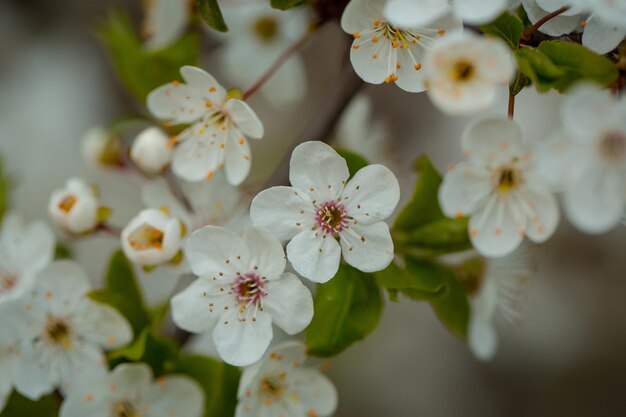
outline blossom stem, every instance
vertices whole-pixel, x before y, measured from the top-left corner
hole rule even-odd
[[[317,25],[312,25],[309,30],[305,31],[305,33],[292,44],[279,56],[265,73],[247,90],[242,95],[242,99],[246,100],[258,91],[293,54],[306,44],[318,27]]]
[[[515,118],[514,117],[515,105],[515,96],[513,95],[509,95],[508,104],[508,117],[511,119]]]
[[[534,24],[525,30],[521,37],[521,40],[527,42],[535,31],[536,31],[547,22],[563,13],[568,10],[569,10],[569,6],[564,6],[546,15],[540,19]]]
[[[106,223],[100,223],[95,231],[99,231],[107,233],[116,237],[120,237],[121,233],[121,229],[119,227]]]

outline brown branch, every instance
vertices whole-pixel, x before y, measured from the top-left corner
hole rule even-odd
[[[509,95],[508,106],[508,116],[511,120],[512,119],[514,118],[515,104],[515,96],[511,95]]]
[[[568,10],[569,10],[569,6],[564,6],[546,15],[540,19],[534,24],[525,30],[520,39],[521,41],[525,42],[529,41],[533,33],[537,31],[539,28],[552,19],[558,16]]]

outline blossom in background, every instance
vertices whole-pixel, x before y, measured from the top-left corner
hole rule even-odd
[[[455,33],[436,41],[426,55],[425,62],[428,90],[428,95],[436,106],[441,110],[447,113],[457,115],[473,113],[487,109],[496,99],[498,88],[507,88],[515,73],[516,66],[514,57],[509,47],[500,39],[489,37],[480,37],[465,33]]]
[[[383,9],[386,0],[351,0],[341,18],[342,29],[353,36],[354,40],[350,53],[351,62],[357,74],[366,82],[375,84],[395,82],[398,87],[410,92],[420,92],[426,89],[423,67],[425,53],[434,41],[448,33],[461,30],[462,22],[451,13],[450,9],[439,18],[427,24],[408,26],[397,25],[384,16]]]
[[[539,167],[544,179],[557,190],[562,190],[565,213],[574,225],[588,233],[601,233],[609,230],[619,223],[626,209],[626,98],[617,99],[607,90],[600,90],[597,86],[585,85],[579,87],[564,98],[560,114],[562,128],[550,136],[537,152]]]
[[[610,25],[613,25],[621,29],[626,29],[626,1],[622,0],[571,0],[571,4],[591,13]],[[551,4],[559,0],[542,0]]]
[[[591,4],[595,4],[595,0],[587,5],[581,0],[523,0],[523,5],[530,21],[535,23],[548,14],[566,6],[570,8],[542,25],[538,30],[551,36],[559,36],[571,33],[577,30],[583,30],[582,44],[597,53],[605,54],[616,48],[626,35],[626,23],[615,23],[612,19],[608,20],[600,14],[586,13],[592,10]]]
[[[196,382],[186,376],[178,375],[169,375],[160,377],[155,381],[150,367],[142,363],[118,365],[112,372],[107,375],[84,384],[71,391],[61,406],[60,417],[179,417],[202,417],[204,410],[204,394]]]
[[[199,68],[184,65],[180,71],[185,83],[173,82],[160,87],[150,93],[147,99],[148,108],[153,115],[170,123],[189,123],[193,124],[172,139],[172,145],[179,143],[175,148],[172,166],[175,173],[185,180],[198,181],[213,177],[217,169],[225,168],[226,177],[231,184],[238,185],[247,177],[251,166],[251,151],[246,137],[261,138],[264,131],[262,123],[252,109],[243,101],[227,96],[226,90],[210,75]]]
[[[222,227],[208,226],[193,233],[185,243],[185,253],[193,272],[199,278],[182,292],[173,297],[171,304],[173,321],[180,327],[194,333],[212,332],[217,351],[224,361],[237,366],[246,366],[258,361],[267,349],[273,336],[272,322],[291,335],[302,331],[310,322],[313,316],[313,303],[311,294],[295,275],[284,271],[286,264],[283,248],[278,240],[268,232],[258,228],[249,228],[244,231],[243,239]]]
[[[450,7],[457,16],[466,23],[473,24],[482,24],[490,22],[511,6],[511,0],[394,0],[389,0],[385,6],[385,15],[392,21],[400,25],[407,26],[422,25],[430,23],[440,18],[450,11]]]
[[[37,221],[25,226],[20,216],[14,213],[5,215],[0,232],[0,304],[18,298],[31,289],[37,275],[42,270],[53,260],[55,248],[55,237],[49,226],[42,222]]]
[[[476,250],[484,256],[495,257],[505,256],[515,250],[526,236],[534,242],[541,243],[548,239],[556,229],[559,217],[556,200],[545,184],[537,175],[531,163],[531,153],[522,145],[520,129],[516,123],[508,119],[495,116],[491,116],[476,121],[469,126],[462,136],[462,146],[469,160],[455,166],[447,173],[439,190],[439,201],[443,211],[448,217],[463,216],[470,216],[469,227],[470,238]]]
[[[156,50],[170,45],[181,36],[190,19],[192,5],[190,0],[144,0],[143,3],[145,7],[145,15],[142,28],[146,41],[145,45],[148,50]]]
[[[132,339],[132,331],[127,321],[114,308],[94,302],[85,296],[91,289],[90,283],[82,268],[76,263],[69,261],[58,261],[49,265],[38,277],[32,291],[15,303],[19,320],[15,324],[20,330],[18,346],[20,353],[15,376],[15,388],[23,395],[34,400],[59,388],[68,391],[89,379],[106,372],[106,358],[103,353],[103,349],[113,349],[124,345]]]
[[[98,126],[93,128],[86,132],[82,140],[82,154],[85,161],[94,166],[108,167],[119,167],[124,164],[123,157],[123,146],[119,137]]]
[[[128,223],[121,233],[121,240],[122,248],[127,258],[133,262],[145,266],[153,266],[172,261],[180,253],[184,231],[180,220],[170,215],[166,211],[155,209],[144,209]]]
[[[73,234],[80,234],[87,233],[94,230],[97,226],[99,222],[99,199],[95,189],[79,178],[70,178],[66,183],[65,188],[56,190],[52,194],[48,206],[48,211],[51,218],[56,225],[64,231]]]
[[[250,216],[254,225],[266,228],[283,240],[290,240],[287,246],[287,255],[295,270],[303,276],[315,282],[327,282],[337,273],[342,253],[347,263],[364,272],[372,272],[384,269],[393,259],[393,245],[388,226],[384,220],[390,216],[398,203],[400,193],[397,179],[389,169],[381,165],[370,165],[361,169],[348,181],[349,173],[346,161],[329,146],[321,142],[305,142],[294,149],[291,157],[289,178],[293,187],[279,186],[262,191],[252,200]]]
[[[143,171],[152,174],[161,172],[171,162],[173,151],[173,147],[169,137],[161,129],[154,127],[149,127],[141,132],[134,140],[130,150],[130,156],[133,162]]]
[[[262,415],[273,416],[296,416],[325,417],[330,416],[335,412],[337,405],[337,392],[331,381],[317,369],[302,366],[307,359],[306,348],[301,342],[284,342],[274,348],[259,362],[245,369],[241,378],[238,393],[238,401],[235,417],[249,417]]]
[[[254,84],[294,42],[309,30],[308,13],[307,8],[295,8],[285,11],[273,9],[268,2],[246,2],[224,3],[221,8],[224,18],[229,26],[229,31],[223,37],[224,42],[221,51],[221,61],[226,75],[233,84],[248,88]],[[300,53],[296,53],[286,60],[259,90],[272,105],[277,106],[293,104],[303,99],[307,92],[306,66]]]
[[[19,339],[19,325],[15,316],[16,310],[13,303],[4,303],[0,305],[0,316],[2,319],[0,322],[0,413],[2,412],[12,391],[20,353],[18,345]]]

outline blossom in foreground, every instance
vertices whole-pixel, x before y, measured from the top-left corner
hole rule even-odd
[[[142,363],[118,365],[111,373],[82,385],[71,391],[63,403],[60,412],[60,417],[194,417],[202,417],[204,410],[204,395],[197,383],[186,376],[172,375],[162,376],[155,381],[150,367]]]
[[[520,244],[526,235],[532,242],[541,243],[548,239],[554,232],[558,222],[559,214],[556,199],[538,177],[531,163],[531,153],[522,145],[520,129],[516,123],[505,118],[490,116],[474,122],[464,133],[462,139],[462,146],[469,160],[455,166],[447,173],[439,190],[439,201],[443,211],[448,217],[463,216],[470,216],[469,235],[475,249],[484,256],[493,257],[501,257],[513,252]]]
[[[221,55],[224,72],[233,84],[249,87],[255,83],[293,43],[309,29],[307,8],[295,8],[283,11],[274,9],[266,2],[226,3],[221,6],[222,13],[229,26],[229,32],[225,34]],[[259,90],[270,103],[276,106],[293,104],[303,99],[307,91],[306,67],[302,55],[294,52],[280,67]]]
[[[385,14],[390,20],[402,25],[410,26],[427,24],[445,15],[449,10],[450,4],[455,14],[463,21],[470,24],[482,24],[490,22],[496,18],[510,6],[510,0],[397,0],[389,0],[385,7]]]
[[[231,184],[238,185],[247,177],[251,166],[251,154],[247,137],[260,139],[264,132],[263,125],[254,112],[245,102],[228,96],[226,90],[209,74],[199,68],[184,65],[180,71],[185,83],[174,82],[161,86],[148,95],[147,104],[150,111],[154,116],[173,124],[188,123],[193,124],[173,138],[172,145],[179,143],[175,148],[172,166],[175,173],[185,180],[198,181],[213,177],[218,169],[224,168],[226,177]]]
[[[168,46],[180,37],[188,23],[190,18],[192,6],[190,0],[149,0],[142,3],[145,5],[145,15],[142,28],[143,34],[147,39],[145,45],[148,50],[156,50]]]
[[[145,266],[153,266],[172,261],[177,255],[181,249],[182,239],[184,232],[180,220],[161,210],[155,209],[144,209],[122,229],[121,238],[122,248],[127,258],[133,262]]]
[[[132,339],[132,331],[127,321],[114,308],[94,302],[85,296],[91,289],[90,283],[82,268],[76,263],[69,261],[58,261],[49,265],[39,276],[32,291],[17,301],[16,309],[20,316],[18,323],[20,334],[18,346],[20,353],[15,379],[15,388],[23,395],[34,400],[59,388],[68,391],[91,378],[106,372],[106,359],[102,350],[116,348],[124,345]]]
[[[79,178],[72,178],[66,181],[65,188],[56,190],[52,194],[48,206],[48,211],[51,218],[56,225],[61,229],[71,234],[80,234],[87,233],[94,230],[97,226],[99,222],[99,200],[96,192],[93,187],[89,185]]]
[[[488,108],[496,99],[498,88],[507,87],[514,75],[516,66],[514,57],[509,47],[500,39],[491,37],[480,37],[466,33],[455,33],[434,42],[425,59],[428,88],[428,93],[434,104],[444,112],[457,115],[473,113]]]
[[[143,171],[152,174],[161,172],[171,161],[173,152],[172,145],[168,136],[160,129],[153,126],[142,131],[135,139],[130,150],[130,156],[133,162]]]
[[[342,253],[347,263],[364,272],[372,272],[381,270],[388,266],[394,256],[393,245],[388,226],[384,220],[390,216],[398,203],[400,194],[397,179],[389,169],[381,165],[370,165],[361,169],[348,181],[349,173],[346,161],[329,146],[321,142],[305,142],[294,149],[291,157],[289,177],[292,187],[278,186],[262,191],[252,200],[250,216],[254,225],[266,228],[283,240],[290,240],[287,246],[287,255],[295,270],[303,276],[315,282],[327,282],[337,273]]]
[[[217,351],[224,361],[237,366],[247,366],[259,360],[267,349],[273,336],[272,322],[291,335],[302,331],[310,322],[313,316],[313,304],[311,294],[295,275],[284,271],[286,264],[283,248],[278,240],[267,231],[251,227],[244,231],[243,239],[222,227],[208,226],[193,233],[185,243],[185,253],[193,272],[199,278],[186,289],[171,299],[173,321],[180,327],[194,333],[212,332]]]
[[[600,90],[597,86],[585,85],[575,90],[563,100],[560,114],[562,128],[550,136],[543,146],[538,150],[538,164],[545,180],[557,190],[562,190],[565,213],[572,223],[587,233],[601,233],[609,230],[619,223],[626,209],[626,100],[614,98],[608,90]]]
[[[0,304],[18,298],[31,289],[37,275],[42,270],[52,261],[55,249],[55,237],[50,227],[41,221],[34,222],[26,226],[18,214],[10,213],[5,216],[0,233]]]
[[[427,24],[408,26],[399,25],[385,17],[383,11],[385,0],[351,0],[341,18],[342,29],[354,37],[350,55],[352,64],[357,74],[366,82],[375,84],[395,82],[398,87],[410,92],[420,92],[426,90],[424,71],[424,56],[434,40],[452,32],[461,30],[462,22],[448,10],[439,18]]]
[[[531,22],[535,23],[546,15],[559,9],[564,6],[572,6],[566,11],[544,23],[538,30],[552,36],[559,36],[571,33],[578,30],[584,30],[581,41],[583,45],[600,54],[605,54],[616,48],[626,36],[626,24],[616,22],[611,19],[607,20],[603,14],[587,14],[592,10],[580,1],[580,5],[575,5],[578,1],[548,0],[523,0],[523,6]]]
[[[337,406],[337,392],[331,381],[317,369],[302,367],[307,358],[305,346],[299,342],[284,342],[274,348],[259,362],[245,369],[241,377],[238,395],[239,400],[236,411],[236,417],[269,416],[294,416],[325,417],[330,416],[334,413]]]

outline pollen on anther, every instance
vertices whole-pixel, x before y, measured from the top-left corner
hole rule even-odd
[[[373,54],[372,57],[373,59],[377,59],[378,55],[377,54]]]
[[[445,29],[441,28],[443,29],[440,29],[436,32],[441,36],[445,35],[446,32]]]
[[[422,65],[418,63],[416,63],[414,67],[416,71],[417,70],[419,71],[422,67]]]
[[[209,90],[209,92],[215,92],[216,90],[216,88],[214,87],[210,87]]]
[[[359,49],[360,45],[353,45],[353,49]]]
[[[371,40],[373,43],[377,43],[378,41],[378,37],[374,36],[371,38]]]
[[[361,36],[359,32],[354,32],[353,36],[354,36],[355,39],[359,39]]]

